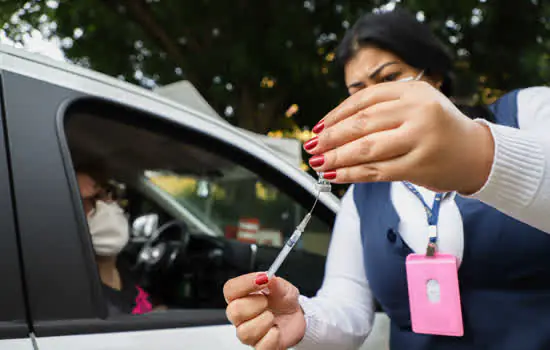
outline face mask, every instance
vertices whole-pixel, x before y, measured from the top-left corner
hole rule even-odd
[[[94,249],[97,255],[104,256],[116,256],[125,246],[128,242],[129,238],[129,225],[122,209],[117,203],[108,203],[101,201],[97,201],[96,207],[88,217],[88,224]]]

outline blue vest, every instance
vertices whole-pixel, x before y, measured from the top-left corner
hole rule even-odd
[[[550,350],[550,235],[503,214],[495,209],[476,200],[457,196],[455,200],[462,216],[464,228],[464,250],[462,263],[458,272],[462,304],[464,327],[464,337],[448,337],[417,334],[412,332],[405,269],[405,259],[412,251],[403,240],[398,232],[399,218],[390,198],[390,183],[364,183],[355,185],[354,198],[361,220],[360,225],[363,242],[365,268],[373,295],[391,319],[390,349],[395,350]],[[517,128],[517,90],[506,95],[490,107],[495,115],[496,123]]]

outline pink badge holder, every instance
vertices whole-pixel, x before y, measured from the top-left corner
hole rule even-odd
[[[433,257],[425,254],[411,254],[406,257],[406,270],[412,327],[412,331],[416,333],[449,336],[463,336],[463,323],[458,278],[458,267],[457,258],[450,254],[441,254],[436,252]]]

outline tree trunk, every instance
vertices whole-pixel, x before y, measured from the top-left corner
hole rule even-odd
[[[283,96],[278,95],[270,100],[264,102],[257,99],[251,91],[251,88],[246,86],[239,89],[240,98],[239,105],[239,109],[237,110],[238,126],[258,133],[265,134],[273,128],[276,127],[276,123],[282,112],[281,104],[284,99]],[[259,107],[263,104],[262,108]]]

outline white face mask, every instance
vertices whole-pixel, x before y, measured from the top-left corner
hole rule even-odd
[[[115,256],[127,245],[129,238],[129,225],[122,209],[117,203],[108,203],[101,201],[97,201],[95,209],[88,215],[88,224],[94,249],[97,255],[104,256]]]

